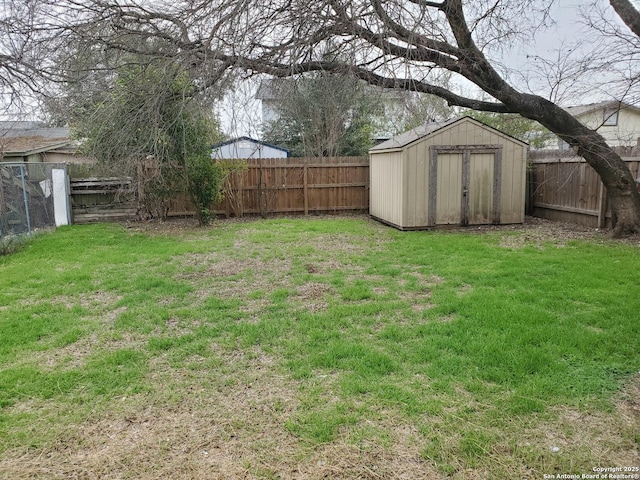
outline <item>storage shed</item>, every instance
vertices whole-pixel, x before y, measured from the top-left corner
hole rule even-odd
[[[426,124],[392,138],[370,149],[370,213],[372,217],[400,229],[422,229],[444,225],[514,224],[524,222],[527,144],[467,116],[448,121]]]

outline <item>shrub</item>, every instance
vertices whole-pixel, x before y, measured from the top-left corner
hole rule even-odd
[[[200,225],[205,225],[211,222],[212,214],[209,208],[212,204],[220,201],[222,197],[222,189],[224,178],[224,172],[222,167],[218,164],[214,163],[208,155],[201,154],[190,156],[187,160],[187,180],[192,201],[196,208],[196,216]]]

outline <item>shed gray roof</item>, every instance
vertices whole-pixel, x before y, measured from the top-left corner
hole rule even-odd
[[[485,128],[490,129],[504,136],[509,138],[513,141],[527,146],[527,143],[468,116],[460,117],[440,122],[433,122],[422,125],[394,137],[373,147],[368,151],[373,152],[387,150],[400,149],[422,138],[432,134],[442,129],[461,121],[471,121]]]
[[[371,148],[370,151],[386,150],[391,149],[401,148],[440,129],[453,123],[460,119],[455,119],[439,122],[433,122],[421,125],[413,129],[395,136]]]
[[[30,130],[45,127],[45,123],[40,121],[32,121],[10,120],[2,120],[0,123],[0,130],[4,131],[7,130]]]
[[[50,139],[70,139],[70,129],[65,127],[51,128],[38,126],[34,128],[0,128],[0,138],[38,137],[49,140]]]

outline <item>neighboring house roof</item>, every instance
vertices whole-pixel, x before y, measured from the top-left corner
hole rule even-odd
[[[233,144],[242,141],[248,141],[260,145],[265,146],[284,152],[289,153],[288,149],[270,144],[263,141],[244,136],[225,141],[218,144],[212,145],[211,149],[216,149],[221,147],[227,145]]]
[[[607,108],[610,109],[628,109],[640,110],[636,107],[627,103],[618,101],[603,101],[601,102],[583,105],[571,106],[563,108],[574,117],[578,117],[589,113]]]
[[[459,122],[464,121],[470,121],[492,130],[521,144],[527,145],[527,143],[468,116],[462,116],[450,120],[439,122],[431,122],[417,127],[413,129],[395,136],[392,138],[375,146],[369,150],[371,152],[394,149],[400,149],[437,131]]]
[[[69,128],[27,128],[25,129],[7,128],[0,131],[0,149],[5,156],[21,156],[30,155],[52,150],[66,146],[71,143]]]
[[[0,131],[13,130],[28,130],[45,127],[44,123],[40,121],[30,121],[8,120],[0,121]]]
[[[629,103],[613,100],[609,100],[589,104],[564,107],[562,108],[589,128],[597,130],[611,147],[630,147],[636,145],[640,134],[640,108]],[[551,150],[558,149],[563,151],[569,149],[569,145],[556,136],[551,136],[539,148]]]
[[[211,157],[215,159],[250,159],[261,158],[288,158],[290,150],[263,142],[259,140],[244,136],[244,137],[237,138],[212,146],[211,153]]]

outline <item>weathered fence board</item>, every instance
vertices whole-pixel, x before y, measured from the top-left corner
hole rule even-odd
[[[606,192],[595,170],[580,157],[556,157],[538,158],[531,161],[529,202],[531,215],[558,221],[563,221],[598,228],[611,227],[611,213],[608,208]],[[640,174],[640,157],[623,157],[634,178],[638,178]]]
[[[71,198],[73,222],[78,224],[109,221],[122,221],[131,219],[135,217],[137,208],[135,197],[135,189],[130,178],[86,178],[70,180],[70,194]]]

